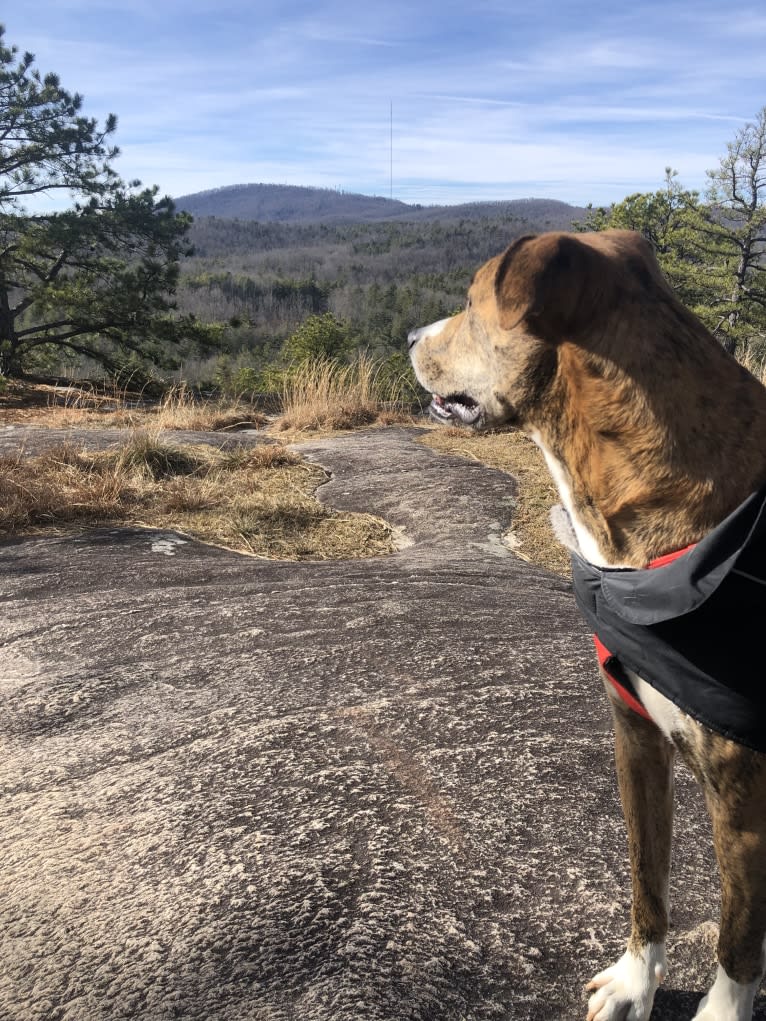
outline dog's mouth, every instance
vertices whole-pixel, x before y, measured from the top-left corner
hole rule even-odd
[[[442,422],[457,422],[467,425],[476,425],[482,417],[482,408],[474,399],[464,393],[459,393],[444,398],[436,394],[433,395],[429,411],[431,417]]]

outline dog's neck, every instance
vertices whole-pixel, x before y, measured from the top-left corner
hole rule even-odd
[[[526,422],[526,431],[541,448],[570,519],[579,550],[586,559],[601,565],[638,567],[663,554],[698,541],[766,480],[766,390],[694,322],[669,357],[636,348],[619,362],[604,348],[600,351],[563,343],[559,349],[558,366],[543,409]]]

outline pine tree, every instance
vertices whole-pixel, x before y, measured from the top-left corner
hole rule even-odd
[[[117,177],[110,164],[120,151],[106,141],[116,128],[116,117],[110,114],[101,129],[95,120],[81,116],[82,95],[69,93],[61,87],[58,76],[52,73],[42,76],[34,66],[34,55],[28,52],[18,58],[18,48],[4,44],[4,26],[0,25],[0,209],[16,203],[25,196],[68,188],[82,194],[101,194]]]
[[[122,183],[112,165],[119,151],[107,143],[117,124],[112,114],[102,127],[81,114],[82,97],[65,91],[54,74],[43,76],[34,66],[34,56],[5,45],[0,25],[0,374],[18,375],[56,349],[91,358],[113,370],[129,357],[173,365],[176,350],[183,341],[208,346],[216,342],[221,331],[173,314],[180,258],[190,250],[186,238],[191,219],[187,214],[176,214],[170,199],[157,200],[158,188],[140,188],[140,182]],[[29,213],[23,204],[31,196],[54,191],[69,191],[74,201],[72,208],[54,213]]]
[[[309,315],[284,344],[284,354],[288,360],[299,362],[309,361],[315,359],[331,359],[340,358],[348,352],[349,338],[349,329],[347,323],[338,319],[330,311],[325,313]]]

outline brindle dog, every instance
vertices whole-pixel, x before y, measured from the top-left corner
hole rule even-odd
[[[432,415],[441,420],[488,427],[516,426],[538,443],[567,510],[580,554],[594,565],[644,567],[655,558],[697,542],[766,481],[766,389],[734,360],[678,300],[663,277],[648,242],[627,230],[581,235],[554,233],[521,238],[475,273],[464,312],[409,334],[411,357],[418,380],[433,394]],[[625,955],[591,980],[588,1021],[648,1021],[657,986],[664,976],[673,803],[673,759],[678,751],[702,785],[711,815],[723,890],[717,978],[698,1008],[694,1021],[749,1021],[764,966],[766,923],[766,757],[701,726],[639,677],[632,678],[650,721],[635,713],[606,684],[614,716],[617,772],[628,833],[632,875],[632,930]]]

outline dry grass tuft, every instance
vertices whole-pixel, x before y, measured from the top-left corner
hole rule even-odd
[[[518,481],[518,489],[512,534],[515,545],[514,552],[523,559],[539,564],[558,574],[566,576],[570,574],[569,554],[556,539],[549,521],[549,510],[559,499],[555,486],[550,477],[542,455],[534,443],[518,431],[476,433],[460,428],[436,426],[420,439],[426,445],[434,449],[479,461],[483,464],[512,474]]]
[[[361,354],[352,364],[344,365],[329,359],[315,359],[295,366],[286,376],[282,394],[282,414],[275,424],[278,431],[303,432],[329,432],[353,429],[379,422],[386,424],[411,420],[412,416],[396,404],[402,388],[383,374],[381,364]]]
[[[83,452],[68,445],[61,445],[36,458],[27,460],[21,455],[0,458],[0,533],[14,534],[35,526],[60,525],[92,517],[99,521],[118,515],[126,495],[127,484],[112,465],[105,463],[97,465]]]
[[[0,534],[62,532],[118,524],[135,524],[181,531],[211,543],[264,558],[299,560],[375,556],[395,549],[393,531],[387,523],[371,515],[334,514],[315,499],[314,491],[327,477],[321,469],[301,462],[297,455],[276,444],[229,452],[207,447],[175,448],[152,434],[140,433],[119,447],[96,454],[64,445],[35,458],[0,457]]]
[[[157,481],[178,476],[191,476],[204,471],[208,464],[204,457],[193,452],[192,448],[175,446],[163,440],[157,431],[137,431],[112,454],[107,452],[100,455],[100,460],[106,464],[113,463],[115,472],[126,477],[146,478]]]
[[[738,359],[751,374],[762,384],[766,385],[766,356],[761,350],[757,353],[750,347]]]
[[[259,428],[268,423],[268,417],[253,406],[240,399],[221,397],[201,401],[183,384],[169,390],[163,397],[156,411],[156,421],[159,428],[194,431],[222,431],[246,428]]]

